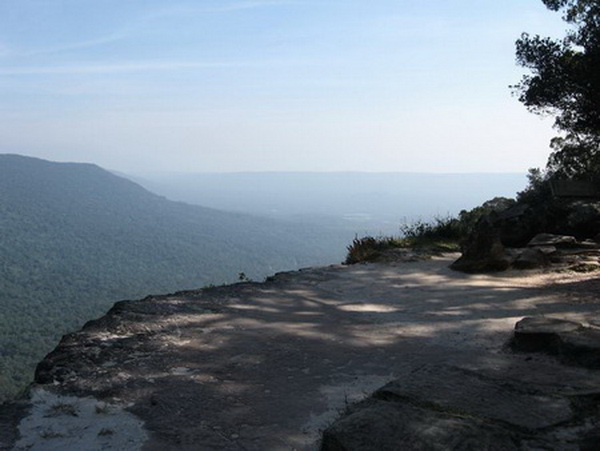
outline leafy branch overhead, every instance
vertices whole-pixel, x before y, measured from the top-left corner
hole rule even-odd
[[[518,64],[530,70],[514,88],[519,95],[519,99],[530,111],[540,114],[550,114],[555,116],[555,127],[564,133],[550,142],[553,150],[548,162],[548,173],[569,178],[587,178],[598,173],[600,166],[600,3],[596,0],[542,0],[550,10],[563,12],[563,18],[569,27],[564,38],[560,40],[524,33],[516,44],[516,56]]]

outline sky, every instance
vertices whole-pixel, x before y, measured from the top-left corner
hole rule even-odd
[[[165,171],[208,172],[262,171],[304,171],[519,172],[546,164],[553,120],[528,113],[509,89],[526,71],[515,64],[514,43],[522,32],[561,37],[566,25],[539,0],[141,0],[1,0],[0,5],[0,153],[17,153],[58,161],[89,162],[124,172]]]

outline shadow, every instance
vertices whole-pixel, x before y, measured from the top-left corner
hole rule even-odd
[[[586,289],[600,287],[596,279],[578,283],[544,286],[544,275],[524,272],[489,275],[468,275],[448,270],[448,258],[416,263],[318,268],[279,274],[262,283],[246,283],[117,303],[104,317],[86,324],[82,331],[65,336],[57,348],[37,367],[36,382],[60,391],[129,405],[128,409],[142,419],[152,438],[144,449],[315,449],[321,432],[348,406],[394,378],[409,378],[419,368],[427,364],[456,365],[488,372],[493,377],[523,378],[525,356],[507,356],[503,348],[518,320],[531,315],[591,316],[597,313],[597,304],[565,301],[565,295],[588,296]],[[543,376],[537,375],[531,379],[543,383]]]

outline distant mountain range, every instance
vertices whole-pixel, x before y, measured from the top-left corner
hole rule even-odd
[[[79,327],[83,322],[101,314],[115,301],[125,298],[138,298],[151,293],[161,293],[235,281],[241,273],[250,278],[259,279],[276,271],[296,269],[305,266],[340,262],[344,256],[347,240],[330,230],[238,213],[230,213],[168,200],[94,165],[58,163],[3,153],[0,157],[0,331],[0,395],[13,392],[27,381],[36,362],[55,345],[61,334]]]
[[[331,227],[350,239],[356,234],[363,235],[399,234],[399,224],[417,219],[429,220],[434,216],[456,215],[461,209],[470,209],[496,196],[514,197],[517,191],[523,190],[526,184],[525,174],[508,173],[504,174],[487,174],[483,173],[459,174],[333,172],[261,172],[255,173],[141,173],[128,176],[152,191],[163,195],[171,199],[225,210],[249,213]]]
[[[511,196],[526,184],[523,174],[473,174],[263,173],[214,174],[138,174],[127,179],[91,164],[57,163],[18,155],[0,154],[0,361],[0,400],[29,382],[34,366],[56,343],[60,335],[80,327],[85,321],[102,314],[117,300],[237,281],[240,275],[257,280],[278,271],[342,261],[346,247],[355,235],[397,234],[400,221],[443,215],[475,206],[496,195]]]

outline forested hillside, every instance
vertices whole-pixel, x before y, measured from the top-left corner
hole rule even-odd
[[[0,331],[0,398],[25,385],[31,376],[35,363],[54,346],[61,335],[80,326],[84,322],[103,313],[113,302],[125,298],[138,298],[151,293],[169,292],[236,280],[241,272],[252,278],[261,278],[275,271],[340,261],[344,252],[345,240],[323,230],[308,230],[297,225],[174,202],[153,194],[132,182],[114,175],[94,165],[56,163],[14,155],[0,155]]]

